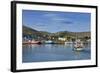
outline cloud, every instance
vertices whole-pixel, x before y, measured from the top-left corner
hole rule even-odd
[[[42,23],[37,23],[33,25],[37,26],[45,26],[45,24],[41,22]]]
[[[51,21],[51,23],[59,23],[68,24],[72,24],[73,23],[70,18],[66,17],[68,16],[64,17],[63,18],[62,14],[49,13],[47,13],[42,16],[49,18],[47,19]]]
[[[44,13],[41,18],[44,18],[42,19],[37,22],[35,22],[35,25],[34,23],[33,28],[38,29],[40,31],[49,31],[47,30],[55,31],[53,30],[54,28],[56,32],[56,29],[58,32],[58,28],[60,30],[65,30],[66,28],[66,24],[72,24],[73,23],[71,19],[66,16],[65,18],[64,15],[60,14],[51,13],[47,12],[49,13]],[[52,27],[51,28],[51,26],[52,26]]]
[[[67,19],[63,18],[58,18],[60,17],[56,18],[53,18],[53,20],[60,21],[65,21]]]
[[[64,21],[61,23],[68,24],[73,24],[73,22],[71,21]]]
[[[39,26],[33,25],[32,28],[39,31],[46,31],[44,30],[48,28],[44,26]]]
[[[49,12],[45,14],[42,16],[49,17],[55,17],[59,15],[55,13],[49,13]]]

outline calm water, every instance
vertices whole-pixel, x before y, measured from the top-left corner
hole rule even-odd
[[[60,61],[75,60],[84,60],[92,58],[91,57],[91,53],[90,44],[85,44],[84,49],[83,51],[74,51],[73,49],[73,45],[71,44],[64,45],[58,44],[45,44],[37,45],[39,44],[34,44],[32,45],[23,45],[22,55],[22,59],[23,63],[32,62],[39,62],[54,61]]]

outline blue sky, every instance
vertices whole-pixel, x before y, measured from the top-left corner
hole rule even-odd
[[[72,12],[66,12],[50,11],[44,11],[28,10],[23,10],[22,13],[22,24],[24,25],[32,28],[39,31],[45,31],[53,33],[61,31],[66,31],[77,32],[81,32],[90,31],[91,14],[90,13],[86,13]]]

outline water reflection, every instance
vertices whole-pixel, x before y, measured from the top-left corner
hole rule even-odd
[[[22,54],[23,58],[22,56],[23,59],[22,60],[24,63],[29,62],[38,62],[53,61],[58,61],[73,60],[81,60],[90,59],[91,55],[90,44],[85,44],[84,51],[74,51],[73,48],[73,44],[65,44],[67,45],[61,44],[40,44],[42,45],[35,44],[31,44],[29,45],[28,43],[27,45],[23,45],[23,49]]]

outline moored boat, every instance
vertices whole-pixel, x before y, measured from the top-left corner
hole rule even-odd
[[[27,40],[29,41],[24,41],[23,44],[41,44],[41,42],[39,41],[31,40]]]
[[[44,42],[47,44],[53,44],[54,42],[50,40]]]
[[[77,40],[74,45],[74,50],[79,51],[83,50],[83,45],[82,41],[78,40]]]
[[[73,42],[65,42],[65,46],[67,44],[73,44]]]

